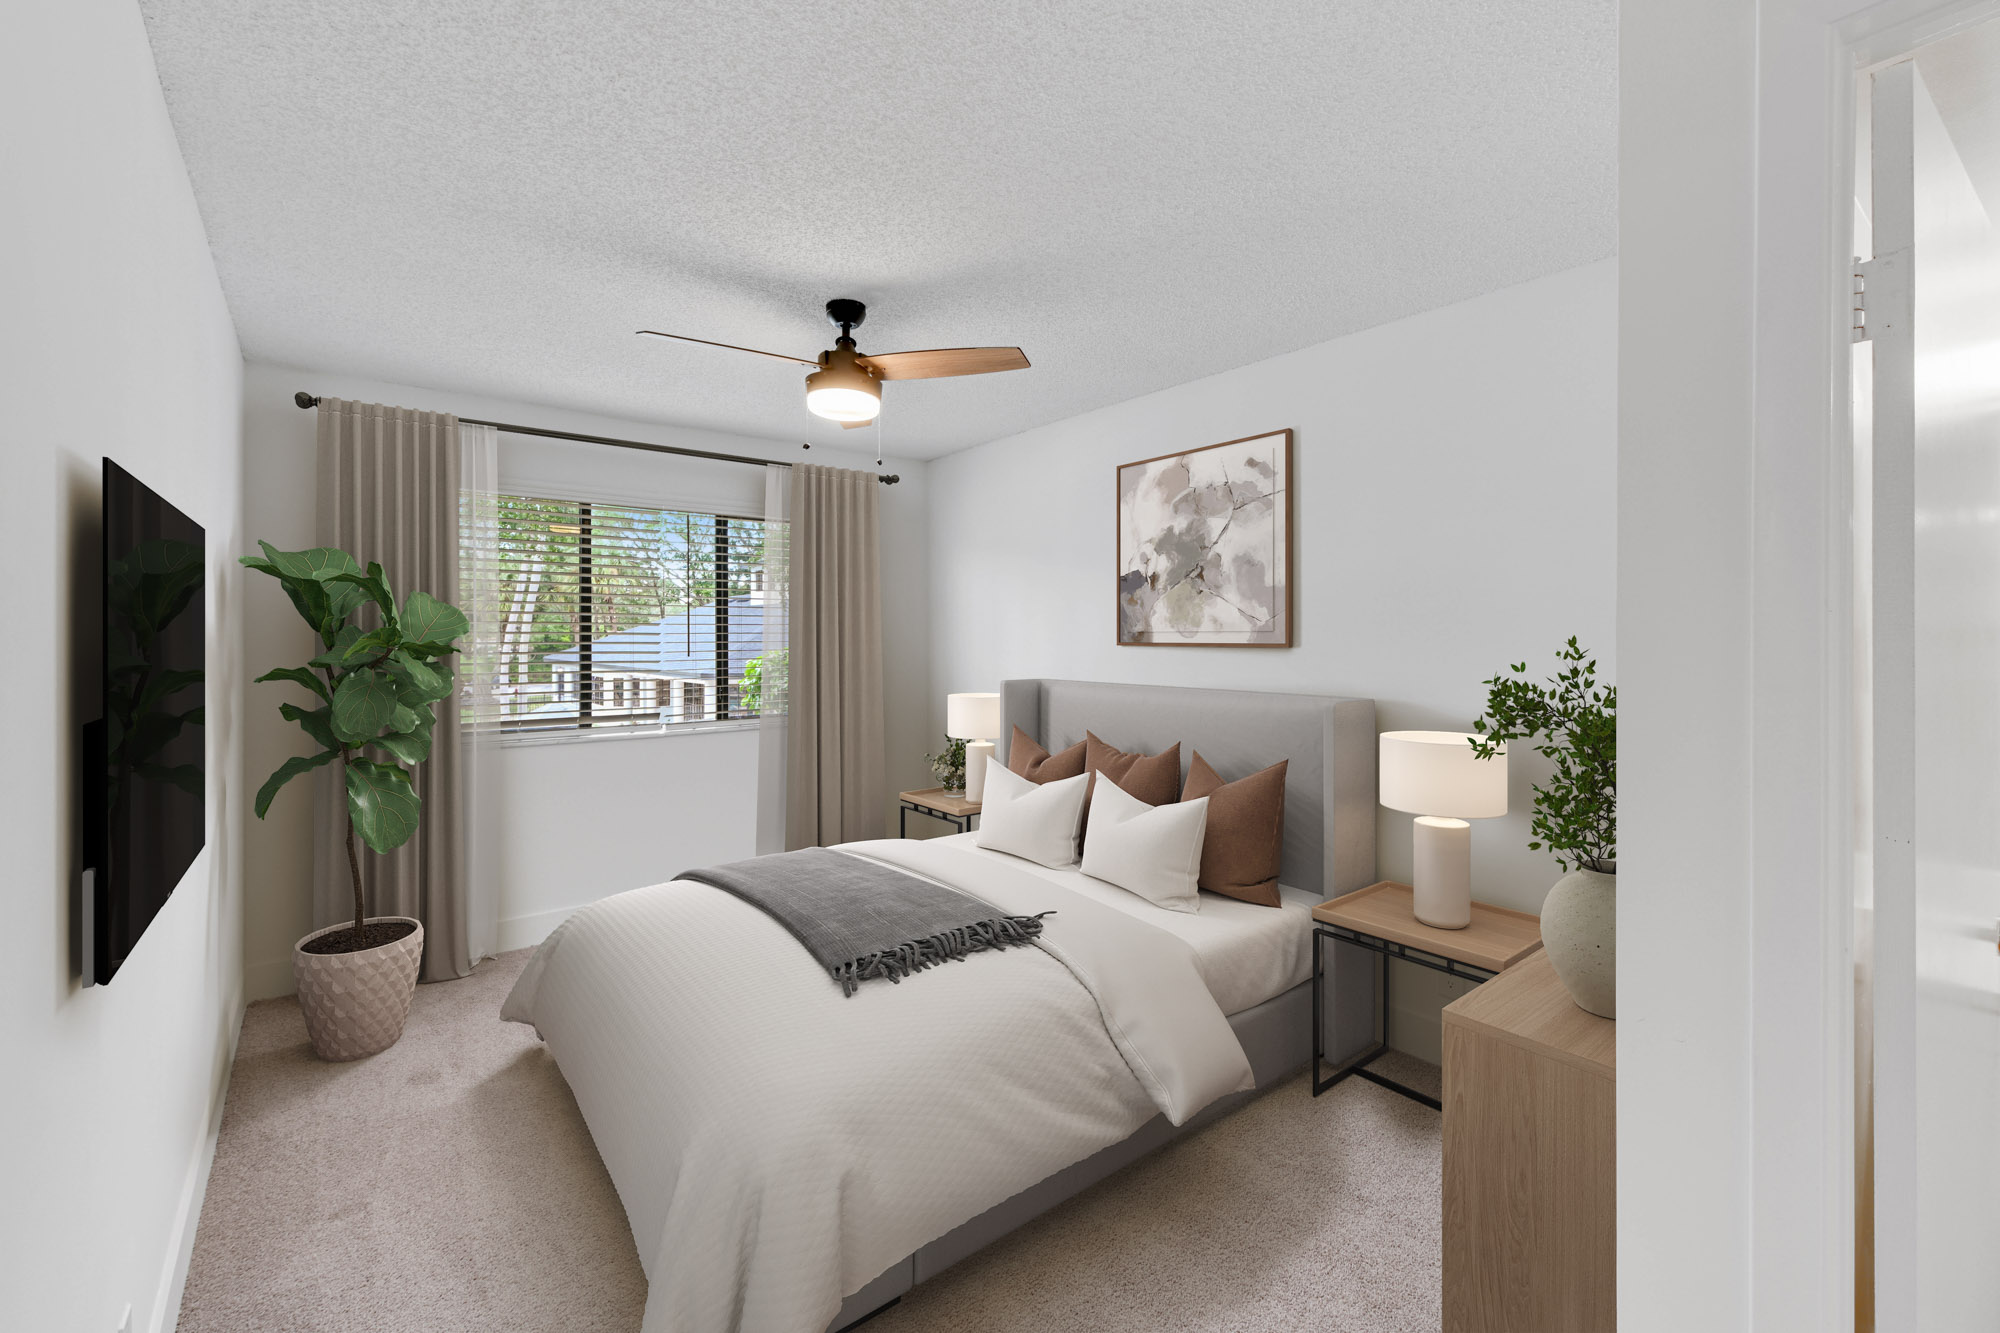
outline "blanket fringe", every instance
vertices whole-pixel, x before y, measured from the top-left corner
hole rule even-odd
[[[828,968],[831,976],[841,987],[845,997],[853,997],[861,981],[885,978],[898,985],[902,978],[946,961],[963,960],[972,953],[1028,945],[1044,930],[1042,918],[1054,912],[1045,912],[1034,915],[992,918],[924,938],[908,941],[891,949],[862,956]]]

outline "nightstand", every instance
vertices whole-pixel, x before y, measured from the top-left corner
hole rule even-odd
[[[953,825],[961,832],[972,832],[972,821],[981,811],[981,803],[968,800],[961,794],[948,794],[941,788],[899,792],[899,837],[907,837],[907,815],[913,811]]]
[[[1387,1049],[1390,960],[1405,961],[1477,983],[1487,981],[1542,947],[1537,916],[1474,901],[1470,925],[1453,931],[1424,925],[1415,918],[1411,886],[1384,880],[1314,907],[1312,1093],[1316,1096],[1351,1074],[1361,1077],[1435,1109],[1443,1109],[1439,1100],[1365,1068]],[[1328,941],[1379,953],[1377,1011],[1381,1034],[1373,1046],[1322,1080],[1323,1036],[1324,946]]]

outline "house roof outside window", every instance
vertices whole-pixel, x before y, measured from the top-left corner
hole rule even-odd
[[[716,607],[711,605],[692,608],[656,621],[597,638],[592,641],[593,674],[655,674],[667,676],[713,678],[715,665]],[[730,680],[740,679],[747,663],[763,652],[764,606],[758,594],[729,597],[728,625]],[[542,659],[561,670],[576,671],[580,654],[575,646],[545,655]]]

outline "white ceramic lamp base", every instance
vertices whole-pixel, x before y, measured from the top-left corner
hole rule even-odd
[[[987,762],[995,753],[995,744],[988,740],[974,740],[966,744],[966,800],[977,803],[982,801],[987,771]]]
[[[1422,815],[1414,820],[1412,889],[1414,914],[1421,923],[1444,929],[1462,929],[1470,925],[1470,824],[1464,820]]]

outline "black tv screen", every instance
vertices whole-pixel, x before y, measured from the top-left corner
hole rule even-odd
[[[85,864],[92,877],[85,908],[87,981],[103,984],[113,978],[204,846],[205,534],[201,526],[108,458],[103,464],[103,715],[86,742]]]

